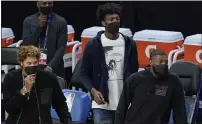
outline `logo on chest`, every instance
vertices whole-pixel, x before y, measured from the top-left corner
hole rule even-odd
[[[168,86],[162,85],[157,85],[156,84],[155,95],[162,96],[166,96],[168,90]]]

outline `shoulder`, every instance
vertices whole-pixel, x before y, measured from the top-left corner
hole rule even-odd
[[[37,73],[39,73],[41,76],[42,77],[47,80],[50,81],[55,81],[57,78],[57,76],[53,73],[40,69],[39,69]]]
[[[53,13],[54,18],[55,16],[56,21],[62,23],[62,24],[66,24],[67,25],[66,19],[63,17],[55,13]]]
[[[137,72],[130,75],[129,78],[134,79],[142,78],[146,78],[145,75],[146,71],[144,70]]]
[[[130,75],[126,81],[126,82],[132,84],[130,83],[134,84],[137,84],[141,82],[141,80],[145,79],[146,78],[145,73],[146,72],[144,69],[143,71],[137,72]]]
[[[168,76],[168,78],[174,80],[175,81],[179,81],[179,76],[173,73],[169,73]]]
[[[136,42],[130,37],[126,35],[122,34],[122,35],[126,42],[129,42],[127,43],[132,44],[130,45],[134,48],[136,48]]]
[[[137,48],[137,46],[135,40],[132,40],[134,39],[127,37],[130,39],[128,39],[131,44],[132,48]]]
[[[94,37],[93,39],[88,41],[85,47],[85,51],[89,53],[89,52],[93,51],[93,50],[95,47],[95,42],[97,42],[97,41]]]
[[[21,75],[22,71],[21,69],[16,69],[18,70],[14,70],[10,72],[9,72],[4,76],[6,77],[19,77],[17,76]]]
[[[60,87],[59,85],[61,84],[59,83],[62,79],[63,82],[65,80],[62,78],[57,77],[55,74],[41,69],[42,70],[38,70],[38,74],[39,72],[41,83],[43,80],[43,84],[42,85],[46,87],[48,87],[55,88],[59,86]]]
[[[14,70],[6,74],[3,80],[3,84],[7,83],[5,84],[12,83],[14,82],[12,81],[18,81],[20,77],[21,79],[22,75],[22,70],[20,69],[16,69],[18,70]]]
[[[168,77],[169,83],[171,86],[172,87],[177,90],[182,89],[183,89],[183,86],[181,81],[178,75],[177,75],[173,73],[169,73]]]
[[[37,18],[37,13],[30,15],[25,18],[24,21],[25,22],[30,22],[34,19]]]

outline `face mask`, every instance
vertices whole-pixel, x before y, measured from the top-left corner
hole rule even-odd
[[[116,22],[109,23],[107,26],[108,33],[109,32],[113,34],[120,32],[119,31],[120,26],[120,22],[118,21],[114,21]]]
[[[38,66],[27,66],[29,67],[25,67],[24,70],[27,75],[35,74],[37,71]]]
[[[40,7],[39,9],[41,13],[45,15],[49,15],[52,11],[52,7]]]
[[[158,77],[164,77],[168,75],[168,65],[164,64],[159,65],[153,66],[154,72]]]

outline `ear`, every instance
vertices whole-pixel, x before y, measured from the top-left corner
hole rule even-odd
[[[104,26],[106,26],[104,21],[101,22],[102,26],[106,27]]]

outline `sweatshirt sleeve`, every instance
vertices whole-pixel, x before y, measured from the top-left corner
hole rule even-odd
[[[172,96],[172,100],[171,104],[173,111],[173,119],[175,124],[188,124],[187,121],[186,111],[185,106],[185,100],[183,88],[181,84],[180,80],[177,76],[176,79]]]
[[[135,86],[136,85],[131,86],[131,83],[134,82],[136,82],[133,84],[137,84],[139,82],[135,80],[139,77],[136,76],[136,74],[131,74],[133,75],[130,75],[124,84],[123,90],[121,95],[120,98],[116,112],[115,117],[115,123],[113,124],[124,124],[125,120],[127,116],[128,109],[131,102],[133,96],[133,92],[132,90]]]
[[[138,58],[138,54],[137,45],[135,41],[131,39],[131,42],[132,46],[131,51],[132,57],[131,58],[133,59],[132,63],[133,61],[132,65],[133,63],[133,68],[130,68],[130,72],[131,74],[134,73],[138,72],[139,66]]]
[[[90,78],[90,74],[91,76],[93,72],[92,71],[92,65],[93,67],[92,63],[92,59],[90,51],[91,50],[90,45],[91,45],[91,41],[89,41],[86,46],[85,48],[82,63],[83,61],[82,65],[82,69],[81,73],[83,82],[85,88],[89,91],[93,88],[93,85],[91,80],[93,80]]]
[[[8,113],[9,114],[19,112],[21,110],[23,103],[26,99],[26,96],[24,96],[20,94],[20,90],[18,90],[16,91],[12,86],[14,82],[15,84],[15,80],[14,76],[11,75],[13,74],[8,73],[5,77],[3,83],[3,89],[2,87],[3,93],[3,99],[5,103],[5,108]]]

